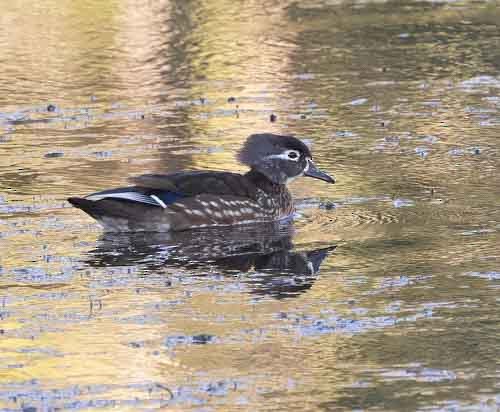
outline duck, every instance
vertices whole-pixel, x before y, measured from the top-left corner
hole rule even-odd
[[[318,179],[331,184],[335,183],[334,177],[319,169],[314,163],[310,148],[297,137],[267,133],[251,134],[237,154],[237,160],[250,169],[244,174],[222,171],[182,171],[165,174],[147,174],[130,178],[131,186],[106,190],[90,194],[84,197],[69,197],[68,202],[92,217],[108,232],[174,232],[209,227],[230,226],[281,221],[291,217],[295,210],[292,196],[287,186],[293,180],[302,176]]]

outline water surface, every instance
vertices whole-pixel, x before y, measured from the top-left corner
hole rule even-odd
[[[288,2],[172,1],[119,0],[107,1],[5,2],[0,15],[0,247],[0,410],[13,411],[94,410],[264,410],[496,411],[500,406],[499,250],[500,212],[499,134],[500,128],[500,11],[496,2],[480,1],[316,1]],[[251,228],[166,235],[103,235],[97,224],[67,203],[65,198],[125,184],[128,177],[144,173],[196,169],[244,171],[233,156],[248,134],[265,131],[302,136],[312,147],[316,164],[337,177],[335,186],[300,178],[290,187],[297,201],[296,223],[282,227]]]

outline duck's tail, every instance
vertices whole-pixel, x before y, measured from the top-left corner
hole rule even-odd
[[[77,197],[71,197],[67,199],[69,203],[76,207],[80,209],[92,217],[98,220],[104,216],[127,217],[117,215],[117,212],[121,209],[114,209],[106,202],[94,201],[83,198]]]
[[[152,231],[170,231],[170,224],[169,220],[165,214],[161,213],[163,209],[135,203],[122,201],[114,199],[90,200],[85,198],[75,197],[71,197],[67,199],[69,203],[85,212],[100,223],[106,231],[119,232]]]

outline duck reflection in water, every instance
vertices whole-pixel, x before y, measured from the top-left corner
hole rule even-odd
[[[264,225],[250,225],[227,228],[215,228],[166,233],[137,233],[103,234],[98,242],[98,246],[90,252],[86,263],[95,267],[135,266],[145,275],[157,273],[166,268],[180,268],[200,274],[208,269],[212,273],[216,270],[227,277],[247,274],[239,280],[245,282],[253,294],[268,295],[279,299],[298,295],[309,289],[317,278],[320,266],[329,253],[334,250],[335,246],[303,251],[296,251],[292,241],[294,230],[292,223],[276,223]]]

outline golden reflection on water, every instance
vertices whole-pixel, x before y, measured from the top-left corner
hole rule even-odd
[[[127,410],[162,406],[182,410],[203,406],[224,410],[259,409],[351,410],[355,408],[397,410],[453,404],[477,406],[481,399],[477,386],[489,396],[497,386],[482,376],[493,376],[498,333],[483,324],[499,320],[494,286],[498,270],[498,205],[498,144],[498,74],[494,59],[485,55],[485,48],[494,53],[498,9],[490,3],[307,2],[272,5],[262,1],[110,1],[40,1],[27,7],[21,2],[6,2],[0,15],[2,52],[0,94],[0,408],[18,408],[44,405],[42,397],[57,389],[61,398],[50,401],[57,406],[81,400],[84,409],[100,408],[91,401],[108,400],[107,406]],[[137,258],[135,249],[104,252],[118,258],[114,264],[91,263],[103,241],[96,225],[64,202],[66,197],[124,184],[128,175],[185,169],[243,170],[233,156],[249,133],[264,131],[302,135],[311,142],[316,162],[335,175],[339,183],[331,187],[301,179],[292,184],[293,194],[301,200],[293,243],[299,251],[338,245],[299,293],[281,299],[268,292],[283,287],[271,276],[258,284],[256,270],[225,273],[212,261],[196,268],[162,259],[156,266]],[[428,391],[436,393],[424,399],[413,393]],[[118,261],[121,253],[133,259]]]

